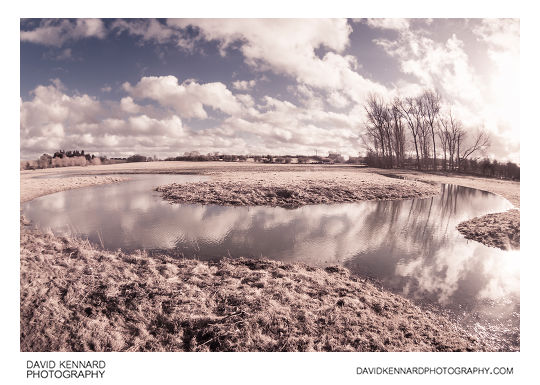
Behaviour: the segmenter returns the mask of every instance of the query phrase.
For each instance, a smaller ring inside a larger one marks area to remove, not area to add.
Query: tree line
[[[370,166],[386,168],[403,167],[409,165],[407,160],[413,157],[414,161],[414,167],[420,170],[437,170],[462,171],[463,163],[474,155],[483,152],[489,145],[489,137],[485,131],[480,130],[472,131],[466,131],[461,121],[455,117],[451,110],[443,110],[441,97],[438,92],[431,90],[425,90],[416,97],[395,97],[392,101],[388,102],[378,95],[370,94],[364,106],[367,118],[365,125],[366,132],[363,139],[368,151],[367,160]]]
[[[106,164],[113,163],[105,156],[96,156],[93,154],[85,154],[84,150],[70,150],[68,151],[60,150],[55,152],[52,156],[46,153],[42,154],[37,160],[23,161],[21,163],[21,169],[26,170],[50,168],[60,167],[81,166]]]
[[[520,181],[520,168],[516,163],[510,162],[500,162],[496,160],[492,160],[488,158],[482,159],[467,159],[461,162],[461,172],[462,172],[474,175],[489,177],[509,179]]]

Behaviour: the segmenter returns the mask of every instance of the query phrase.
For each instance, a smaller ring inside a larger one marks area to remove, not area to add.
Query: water
[[[443,312],[503,350],[519,350],[519,251],[501,251],[464,238],[455,228],[461,221],[491,212],[503,211],[513,207],[508,201],[491,193],[453,185],[443,185],[441,195],[426,199],[305,206],[294,210],[268,207],[236,207],[169,204],[152,188],[162,184],[204,180],[202,176],[172,175],[134,175],[129,182],[66,191],[37,198],[22,205],[24,215],[40,228],[50,229],[57,234],[76,234],[108,249],[163,251],[174,256],[196,257],[207,261],[224,257],[263,257],[289,262],[301,262],[318,266],[342,264],[359,276],[371,278],[385,288],[405,296],[424,306]]]

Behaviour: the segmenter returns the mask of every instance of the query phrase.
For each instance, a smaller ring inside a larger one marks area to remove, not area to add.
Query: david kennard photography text
[[[61,360],[57,361],[53,360],[39,361],[27,360],[26,365],[27,371],[26,377],[29,378],[43,379],[48,378],[91,378],[104,378],[106,363],[102,360],[89,360],[85,361],[81,360]]]

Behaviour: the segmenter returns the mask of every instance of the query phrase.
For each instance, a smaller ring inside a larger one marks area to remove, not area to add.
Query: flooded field
[[[295,209],[259,206],[231,207],[212,205],[169,204],[153,188],[161,184],[203,181],[206,177],[183,175],[133,175],[131,181],[61,192],[41,197],[22,204],[24,216],[41,229],[50,229],[56,234],[75,234],[107,249],[163,251],[173,256],[211,260],[227,257],[269,258],[286,262],[301,262],[316,266],[342,264],[358,276],[370,278],[385,288],[426,306],[437,308],[478,334],[498,342],[502,349],[519,349],[519,251],[502,251],[465,239],[456,229],[457,224],[467,219],[493,212],[503,211],[513,207],[507,200],[494,194],[460,186],[442,185],[441,194],[432,198],[420,199],[305,206]]]

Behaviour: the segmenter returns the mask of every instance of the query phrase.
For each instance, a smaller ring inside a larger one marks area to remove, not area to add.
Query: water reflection
[[[509,322],[519,309],[519,251],[506,252],[466,240],[455,228],[459,222],[476,216],[512,208],[508,201],[494,194],[458,186],[443,185],[441,195],[427,199],[305,206],[294,210],[266,207],[235,207],[188,205],[172,205],[162,200],[152,187],[161,184],[194,180],[201,177],[156,175],[140,177],[131,182],[69,191],[38,198],[23,205],[24,214],[41,228],[50,228],[57,233],[76,232],[109,249],[165,249],[173,255],[196,256],[201,259],[214,259],[226,256],[268,257],[288,262],[303,262],[315,265],[341,263],[357,274],[374,278],[387,288],[420,302],[435,304],[472,323],[510,322],[514,332],[519,326],[519,319]],[[520,338],[505,335],[500,338]]]

